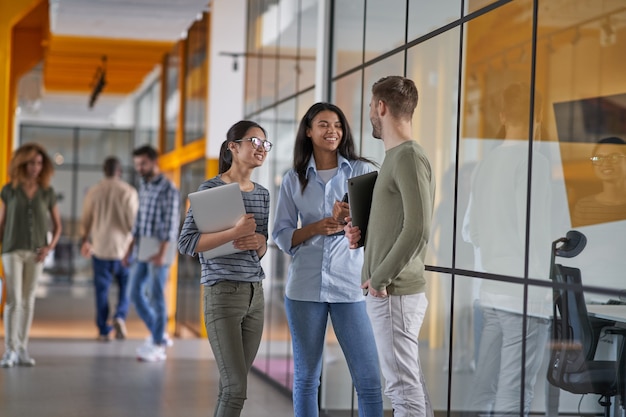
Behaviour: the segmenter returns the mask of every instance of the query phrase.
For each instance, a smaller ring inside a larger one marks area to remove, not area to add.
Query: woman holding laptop
[[[202,183],[198,191],[235,183],[239,184],[246,212],[234,226],[220,232],[201,234],[194,220],[192,208],[188,210],[179,238],[178,245],[180,253],[198,257],[202,267],[201,282],[204,288],[204,301],[205,323],[208,336],[220,374],[218,399],[214,416],[219,417],[239,416],[246,398],[247,376],[260,344],[264,319],[264,300],[262,282],[265,276],[260,261],[267,249],[269,206],[269,194],[266,188],[250,180],[253,170],[262,165],[272,145],[266,138],[266,131],[253,121],[239,121],[229,129],[220,150],[219,175]],[[217,248],[231,241],[238,252],[207,259],[202,252]]]
[[[342,200],[347,191],[347,179],[373,171],[369,160],[357,156],[349,125],[343,113],[337,106],[327,103],[315,103],[301,119],[295,142],[293,167],[285,174],[280,190],[272,237],[281,250],[292,256],[286,289],[285,307],[293,344],[294,362],[293,404],[296,417],[318,416],[318,391],[322,366],[322,357],[328,317],[332,320],[333,328],[346,359],[358,397],[359,415],[363,417],[383,416],[383,408],[379,364],[372,328],[366,312],[364,296],[360,287],[363,249],[349,250],[348,242],[341,234],[348,207]]]

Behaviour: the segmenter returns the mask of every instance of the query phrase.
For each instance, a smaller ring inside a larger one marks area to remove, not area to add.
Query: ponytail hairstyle
[[[307,136],[307,130],[312,127],[312,122],[316,115],[321,112],[326,110],[334,112],[338,117],[342,127],[342,139],[337,150],[338,153],[348,160],[357,160],[367,162],[376,165],[373,161],[360,156],[356,153],[354,141],[348,121],[341,109],[337,106],[333,104],[324,102],[318,102],[311,106],[301,120],[299,126],[296,136],[294,148],[294,153],[293,168],[297,175],[301,186],[301,190],[303,193],[309,181],[305,174],[311,157],[313,153],[313,146],[311,138]]]
[[[226,135],[226,139],[222,144],[220,149],[219,166],[219,175],[229,170],[232,164],[232,154],[229,148],[229,143],[243,138],[251,128],[260,128],[267,137],[267,131],[256,122],[246,120],[242,120],[231,126]]]

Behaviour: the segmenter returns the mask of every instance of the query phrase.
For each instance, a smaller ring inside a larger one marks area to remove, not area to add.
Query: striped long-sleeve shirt
[[[194,220],[192,209],[189,208],[179,236],[178,245],[180,253],[198,257],[201,265],[201,285],[212,285],[223,280],[250,282],[256,282],[262,280],[265,276],[257,252],[253,249],[211,259],[207,259],[195,250],[201,234]],[[267,240],[268,236],[269,206],[269,191],[258,184],[254,183],[254,189],[249,192],[242,192],[243,202],[247,214],[254,214],[256,225],[256,233],[262,234]],[[198,191],[221,186],[227,184],[218,176],[206,181],[199,187]]]
[[[137,240],[141,237],[152,237],[156,238],[160,241],[176,241],[176,237],[178,229],[180,209],[180,195],[174,184],[161,174],[148,182],[142,181],[139,193],[139,208],[133,229],[133,237]]]

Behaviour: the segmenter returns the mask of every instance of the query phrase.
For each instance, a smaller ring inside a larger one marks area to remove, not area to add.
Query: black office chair
[[[561,238],[552,243],[551,272],[552,282],[564,285],[553,286],[553,308],[551,353],[547,376],[549,383],[574,394],[600,394],[599,404],[604,407],[604,417],[610,417],[611,397],[620,395],[622,409],[626,398],[625,387],[626,345],[625,341],[626,329],[603,325],[611,322],[593,322],[588,315],[582,287],[581,274],[580,270],[555,263],[555,256],[570,258],[579,254],[586,245],[586,237],[578,231],[570,231],[565,238]],[[621,335],[616,360],[595,360],[595,353],[601,331],[607,334]]]

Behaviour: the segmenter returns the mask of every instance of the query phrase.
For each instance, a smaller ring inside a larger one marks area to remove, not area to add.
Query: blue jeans
[[[151,263],[138,261],[134,267],[132,276],[130,297],[135,305],[136,310],[139,316],[144,322],[151,333],[153,344],[162,345],[167,317],[164,289],[168,277],[169,265],[157,266]]]
[[[118,300],[116,310],[113,319],[120,318],[125,321],[128,312],[129,300],[127,288],[129,277],[129,268],[123,266],[121,260],[105,260],[92,256],[92,261],[94,274],[94,278],[96,309],[96,322],[100,335],[106,335],[112,330],[112,326],[108,324],[109,312],[108,291],[114,277],[117,282],[119,289]]]
[[[204,302],[205,324],[209,340],[220,374],[217,404],[214,413],[214,417],[239,417],[247,395],[247,379],[248,373],[256,356],[262,338],[264,319],[264,298],[262,282],[253,282],[221,281],[212,286],[204,286]]]
[[[296,301],[285,297],[286,312],[292,339],[294,362],[294,376],[293,399],[295,417],[319,416],[318,395],[322,365],[322,355],[329,313],[339,343],[345,356],[358,397],[359,417],[383,416],[383,406],[379,363],[373,331],[366,311],[365,302],[343,303],[331,303]]]

